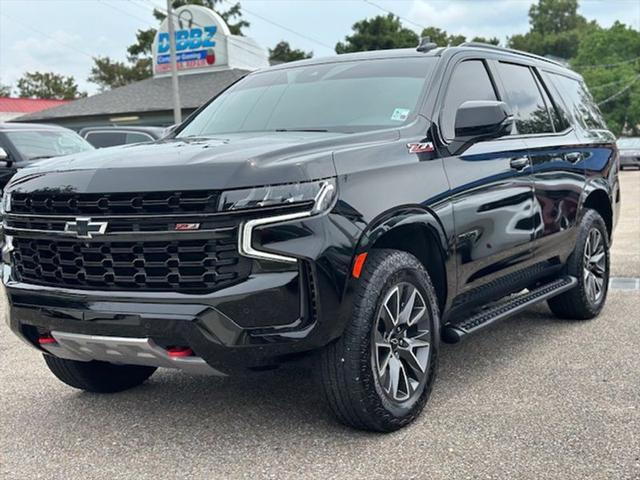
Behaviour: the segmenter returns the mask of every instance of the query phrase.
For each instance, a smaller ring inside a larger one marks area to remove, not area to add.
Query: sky
[[[165,0],[0,0],[0,83],[14,85],[25,71],[49,71],[74,76],[81,89],[91,94],[97,92],[97,85],[87,82],[94,56],[108,56],[120,60],[125,60],[127,47],[134,42],[136,30],[159,26],[152,14],[153,8],[166,6]],[[357,21],[390,11],[401,17],[403,25],[420,33],[422,26],[436,26],[450,33],[472,36],[497,37],[504,43],[508,36],[528,31],[528,10],[532,0],[241,0],[244,18],[252,24],[244,33],[265,47],[272,47],[281,40],[287,40],[292,47],[312,51],[315,56],[333,55],[335,44],[351,32],[352,25]],[[579,13],[605,27],[619,20],[640,30],[640,0],[581,0]],[[236,1],[223,0],[223,10]]]

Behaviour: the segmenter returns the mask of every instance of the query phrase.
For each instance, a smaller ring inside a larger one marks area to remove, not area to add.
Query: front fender
[[[396,230],[409,226],[418,226],[429,230],[437,244],[443,259],[446,278],[447,292],[447,300],[444,305],[445,309],[449,307],[449,300],[454,297],[457,288],[455,263],[453,253],[453,240],[447,235],[447,231],[442,220],[434,211],[421,205],[405,205],[385,212],[373,219],[362,233],[352,256],[350,269],[352,273],[357,256],[375,247],[376,243],[384,236]],[[345,294],[352,291],[357,280],[350,274],[345,287]]]

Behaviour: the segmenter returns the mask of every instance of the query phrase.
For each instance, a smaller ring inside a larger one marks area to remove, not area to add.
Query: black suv
[[[546,301],[557,316],[577,320],[597,317],[607,297],[610,241],[619,211],[618,155],[615,142],[579,76],[557,63],[527,54],[476,44],[459,47],[367,52],[281,65],[247,75],[199,110],[169,137],[151,144],[124,146],[49,161],[18,172],[3,195],[5,239],[3,276],[12,331],[44,354],[47,365],[65,384],[92,392],[114,392],[141,384],[160,366],[221,374],[267,368],[317,352],[317,367],[328,402],[340,420],[359,429],[394,431],[415,419],[425,404],[434,383],[440,341],[454,342],[537,302]]]

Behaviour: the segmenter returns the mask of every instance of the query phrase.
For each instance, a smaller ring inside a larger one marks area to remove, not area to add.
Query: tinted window
[[[126,133],[125,143],[127,144],[147,142],[152,140],[149,135],[142,133],[132,132],[128,132],[130,133]]]
[[[110,146],[121,145],[125,143],[125,133],[121,132],[89,132],[86,137],[86,140],[90,142],[94,146],[97,148],[110,147]]]
[[[556,132],[561,132],[570,127],[570,123],[566,114],[559,106],[558,95],[549,88],[548,82],[543,82],[540,77],[536,74],[536,80],[545,102],[552,120],[553,126]]]
[[[179,137],[212,135],[245,131],[305,130],[325,130],[345,132],[361,131],[402,125],[416,112],[423,87],[437,59],[432,57],[422,57],[319,64],[263,72],[247,76],[218,97],[201,112],[179,133]]]
[[[483,62],[479,60],[471,60],[465,61],[458,65],[451,76],[444,103],[444,107],[441,118],[442,135],[445,139],[450,140],[454,138],[454,128],[455,116],[458,108],[463,102],[474,100],[498,100],[491,81]]]
[[[583,82],[561,75],[552,73],[547,74],[552,80],[563,97],[574,118],[586,129],[605,129],[607,128],[600,111],[587,90]]]
[[[23,130],[17,130],[13,131],[4,131],[6,136],[23,157],[33,160],[40,158],[47,158],[82,152],[88,150],[93,150],[93,147],[75,132],[68,130],[35,130],[31,131]]]
[[[554,132],[550,116],[530,67],[500,62],[498,68],[502,82],[506,90],[508,103],[514,115],[516,123],[516,134],[532,134]]]

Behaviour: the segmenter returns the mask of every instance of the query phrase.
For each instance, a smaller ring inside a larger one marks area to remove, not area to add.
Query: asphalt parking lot
[[[324,403],[314,382],[312,366],[299,366],[243,377],[223,379],[193,376],[166,370],[157,372],[144,386],[118,395],[103,396],[81,393],[58,382],[46,369],[39,355],[15,339],[2,321],[0,328],[0,478],[94,479],[221,478],[341,478],[626,479],[640,478],[640,290],[614,289],[602,315],[592,322],[574,323],[553,319],[545,305],[538,306],[458,345],[443,345],[438,380],[425,412],[412,427],[393,434],[381,435],[352,431],[336,423]],[[640,278],[640,171],[623,172],[623,215],[617,229],[612,262],[613,276]]]

